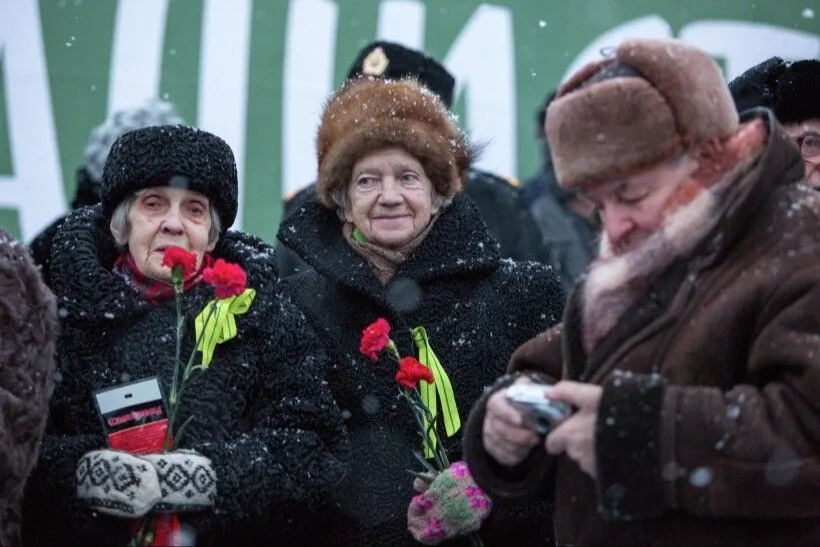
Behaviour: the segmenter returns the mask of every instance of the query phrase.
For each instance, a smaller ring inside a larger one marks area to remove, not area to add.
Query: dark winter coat
[[[48,412],[48,401],[52,391],[55,344],[57,333],[57,316],[54,296],[42,281],[35,265],[23,247],[0,229],[0,485],[0,546],[20,545],[22,520],[20,503],[28,476],[35,464]]]
[[[407,529],[407,510],[414,493],[408,470],[422,470],[412,453],[421,446],[407,403],[397,398],[396,364],[386,356],[374,363],[358,352],[362,329],[381,316],[393,326],[391,334],[402,356],[418,356],[410,336],[411,327],[425,326],[431,345],[451,379],[462,421],[482,392],[501,373],[514,348],[543,328],[556,322],[564,299],[556,276],[544,265],[503,260],[471,200],[458,193],[450,206],[443,211],[424,240],[397,269],[395,277],[384,287],[366,262],[344,240],[338,215],[315,202],[306,203],[287,218],[278,235],[314,268],[282,280],[285,289],[308,316],[329,351],[331,363],[330,386],[345,416],[351,440],[353,473],[336,494],[337,507],[324,531],[323,543],[334,545],[409,545],[414,543]],[[552,522],[545,516],[546,504],[510,511],[498,503],[481,532],[486,545],[530,545],[551,534]],[[460,432],[445,441],[452,462],[461,457]]]
[[[563,377],[604,386],[596,429],[597,482],[566,457],[548,458],[540,446],[518,467],[506,470],[491,461],[480,442],[485,400],[475,407],[465,432],[467,457],[478,482],[492,495],[525,498],[554,483],[558,544],[745,545],[816,545],[820,539],[820,311],[820,195],[799,182],[804,168],[796,147],[769,114],[770,135],[761,157],[738,183],[751,188],[690,254],[676,262],[638,299],[614,329],[586,356],[579,338],[580,312],[585,276],[574,290],[562,326],[521,346],[510,362],[510,371],[540,371],[553,378]]]
[[[492,237],[499,242],[501,256],[520,261],[531,260],[548,264],[551,256],[550,242],[542,237],[529,209],[521,200],[520,189],[510,181],[491,173],[472,168],[467,170],[464,182],[464,193],[474,201]],[[296,253],[277,241],[277,259],[281,277],[285,277],[306,269],[306,264]],[[309,201],[314,201],[316,197],[315,186],[312,184],[298,192],[284,202],[283,219]]]
[[[521,195],[538,229],[544,247],[549,253],[544,262],[552,266],[560,277],[566,293],[569,294],[571,287],[595,255],[596,234],[592,224],[569,208],[566,202],[573,195],[558,185],[550,157],[548,148],[545,152],[546,159],[539,174],[523,184]]]
[[[253,236],[229,231],[221,237],[212,255],[241,265],[247,272],[248,286],[257,292],[249,311],[237,317],[238,336],[217,346],[209,370],[194,373],[186,388],[177,423],[195,415],[179,446],[196,450],[213,460],[219,491],[214,509],[181,516],[197,530],[197,545],[265,543],[299,544],[306,530],[310,530],[330,489],[334,488],[344,471],[346,442],[340,415],[323,378],[326,361],[302,313],[276,291],[277,275],[272,248]],[[173,300],[155,306],[146,301],[111,270],[117,253],[100,205],[73,211],[55,239],[52,257],[54,287],[62,325],[58,349],[59,374],[51,407],[51,416],[38,467],[29,484],[27,495],[28,544],[127,544],[129,521],[94,513],[75,497],[75,471],[79,458],[86,452],[107,446],[92,396],[93,391],[158,374],[166,391],[171,383],[176,314]],[[181,355],[190,355],[194,338],[191,320],[213,296],[213,288],[200,283],[184,295],[189,327]]]

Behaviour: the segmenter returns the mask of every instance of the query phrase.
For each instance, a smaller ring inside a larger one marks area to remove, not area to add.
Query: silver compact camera
[[[554,425],[566,418],[573,412],[573,408],[566,403],[549,399],[544,394],[544,389],[548,385],[533,383],[522,383],[509,386],[506,390],[506,397],[510,404],[519,410],[525,418],[525,423],[538,434],[544,436],[548,434]]]

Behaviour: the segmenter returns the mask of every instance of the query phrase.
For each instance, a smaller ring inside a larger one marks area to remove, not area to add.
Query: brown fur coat
[[[565,455],[549,457],[541,445],[517,468],[503,469],[482,449],[481,432],[486,398],[475,405],[465,429],[465,456],[478,483],[490,496],[511,498],[546,497],[555,501],[557,543],[579,545],[816,545],[820,534],[820,351],[820,194],[798,181],[804,172],[799,152],[772,116],[765,117],[770,128],[765,148],[748,170],[738,173],[731,184],[748,190],[719,215],[706,235],[691,238],[696,231],[681,231],[670,254],[675,257],[637,296],[589,352],[583,345],[585,278],[578,282],[565,311],[563,325],[520,346],[510,360],[508,372],[540,372],[554,380],[562,378],[603,386],[596,426],[597,478],[593,480]]]
[[[21,519],[20,504],[27,477],[35,464],[47,415],[49,398],[51,394],[57,320],[54,296],[42,281],[39,272],[22,245],[0,229],[0,485],[0,546],[20,544]]]

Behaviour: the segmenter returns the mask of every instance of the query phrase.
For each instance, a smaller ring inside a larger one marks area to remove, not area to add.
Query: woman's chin
[[[374,244],[381,247],[392,249],[397,248],[402,246],[411,240],[413,236],[405,234],[381,234],[379,235],[375,235],[369,240]]]

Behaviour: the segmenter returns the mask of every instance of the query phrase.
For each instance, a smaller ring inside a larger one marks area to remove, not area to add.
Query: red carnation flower
[[[223,299],[242,294],[246,288],[247,276],[243,268],[239,265],[227,262],[222,259],[217,259],[212,268],[206,268],[203,272],[203,280],[207,283],[214,286],[215,293],[218,299]]]
[[[165,249],[162,261],[162,265],[169,267],[173,270],[179,267],[182,269],[182,278],[186,279],[196,271],[197,257],[195,253],[187,251],[179,247],[173,246]]]
[[[374,362],[378,360],[378,353],[384,349],[390,342],[389,336],[391,328],[389,323],[383,318],[378,318],[375,322],[367,326],[362,332],[362,336],[359,351]]]
[[[396,381],[401,385],[410,389],[416,388],[419,381],[423,380],[429,384],[434,383],[434,378],[430,369],[425,365],[413,357],[404,357],[399,362],[399,370],[395,377]]]

